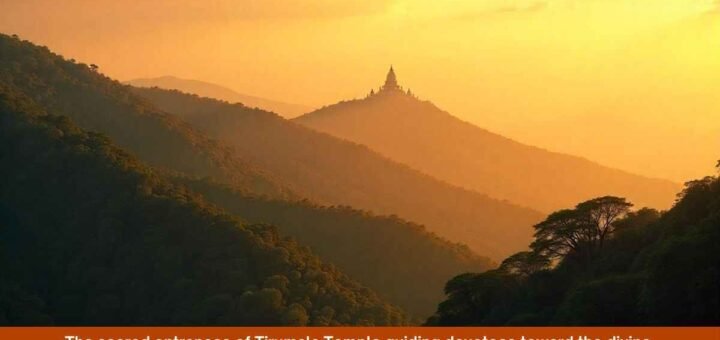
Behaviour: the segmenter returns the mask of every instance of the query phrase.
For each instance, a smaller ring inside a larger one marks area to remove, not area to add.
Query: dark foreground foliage
[[[495,266],[489,259],[476,255],[464,245],[451,243],[428,232],[423,227],[395,217],[377,216],[345,206],[324,207],[305,201],[274,200],[260,197],[247,196],[231,188],[206,179],[200,180],[174,176],[174,180],[203,195],[206,199],[252,223],[262,222],[276,225],[281,234],[289,236],[308,246],[325,261],[335,264],[338,268],[363,284],[373,289],[389,301],[400,306],[420,322],[432,314],[438,302],[442,300],[442,289],[445,282],[460,272],[486,270]]]
[[[474,254],[464,246],[443,240],[428,232],[423,227],[395,217],[380,217],[347,207],[325,207],[296,199],[294,194],[286,194],[271,177],[241,160],[250,159],[197,131],[173,115],[166,114],[136,95],[126,87],[104,76],[95,69],[51,53],[48,49],[12,37],[0,35],[0,84],[29,97],[46,112],[69,117],[82,129],[106,134],[113,142],[165,176],[171,174],[175,184],[187,187],[240,219],[255,224],[269,224],[277,227],[281,235],[290,236],[319,255],[324,263],[332,263],[342,271],[408,312],[419,322],[431,315],[442,297],[442,288],[445,282],[458,272],[485,270],[492,266],[487,259]],[[256,131],[253,136],[239,127],[231,134],[247,136],[241,145],[272,158],[284,159],[282,169],[294,173],[299,165],[313,163],[308,159],[289,161],[293,152],[277,155],[279,149],[267,146],[267,140],[287,135],[297,124],[289,123],[270,113],[217,102],[195,101],[200,99],[168,91],[168,99],[180,106],[200,110],[211,104],[221,108],[238,108],[240,116],[252,115],[253,119],[242,120],[244,128]],[[301,143],[299,137],[275,145],[306,145],[301,149],[309,152],[318,147]],[[324,144],[343,144],[329,136],[317,140]],[[301,136],[316,136],[310,130],[297,126]],[[268,132],[263,126],[270,123],[285,128]],[[350,195],[348,191],[332,186],[340,195]],[[360,169],[353,168],[353,173],[361,174]],[[318,167],[332,166],[333,161]],[[48,170],[47,176],[55,176]]]
[[[30,100],[0,85],[0,246],[0,324],[121,325],[204,325],[208,324],[259,325],[327,325],[352,324],[393,325],[403,323],[405,318],[400,310],[381,301],[371,290],[356,283],[332,267],[323,263],[306,248],[298,246],[293,240],[280,238],[274,228],[261,225],[243,225],[182,187],[174,186],[112,144],[106,137],[79,129],[66,117],[47,115],[35,107]]]
[[[662,214],[650,209],[629,212],[623,199],[605,197],[582,203],[575,208],[556,212],[536,226],[536,239],[531,251],[517,254],[507,259],[499,269],[480,274],[464,274],[448,282],[446,286],[447,300],[440,305],[436,314],[426,322],[432,325],[720,325],[720,179],[708,177],[697,181],[689,182],[672,209]],[[603,218],[620,212],[607,228],[603,230]]]

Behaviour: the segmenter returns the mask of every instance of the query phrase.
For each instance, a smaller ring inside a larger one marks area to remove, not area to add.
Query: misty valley
[[[318,108],[239,94],[210,83],[173,77],[145,78],[122,82],[103,73],[103,68],[14,35],[0,35],[0,325],[117,326],[281,326],[539,326],[558,325],[585,326],[716,325],[720,323],[720,162],[707,165],[716,171],[685,183],[642,175],[569,154],[551,151],[511,139],[454,116],[417,91],[405,87],[397,64],[378,76],[378,83],[356,97]],[[349,340],[328,335],[325,340]]]

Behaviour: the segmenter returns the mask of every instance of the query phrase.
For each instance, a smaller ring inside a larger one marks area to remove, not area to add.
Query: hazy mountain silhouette
[[[132,94],[128,87],[108,78],[87,65],[64,59],[45,48],[4,35],[0,35],[0,82],[30,97],[45,110],[54,114],[71,117],[77,125],[86,130],[106,134],[119,146],[131,152],[150,165],[181,171],[193,176],[212,177],[251,193],[276,197],[297,197],[276,179],[234,154],[231,149],[202,134],[175,116],[163,113]]]
[[[171,76],[164,76],[155,78],[146,78],[136,79],[125,82],[127,84],[139,87],[157,87],[165,89],[174,89],[184,92],[196,94],[200,96],[213,98],[233,103],[241,103],[246,106],[259,108],[268,111],[274,112],[286,117],[295,117],[304,114],[313,110],[312,107],[296,104],[287,103],[239,93],[233,90],[223,86],[207,82],[187,79],[183,79]]]
[[[4,144],[18,162],[3,168],[7,187],[19,188],[20,179],[29,177],[21,169],[38,167],[32,175],[33,186],[25,185],[27,199],[38,201],[42,196],[47,199],[42,207],[21,204],[9,196],[0,196],[0,225],[11,224],[5,217],[38,212],[77,214],[75,226],[94,235],[96,225],[112,234],[116,228],[140,228],[145,221],[156,221],[159,230],[173,230],[170,224],[192,215],[195,208],[216,211],[206,201],[225,209],[237,219],[248,222],[273,225],[275,228],[255,227],[262,236],[283,243],[280,247],[294,253],[299,248],[294,240],[284,241],[285,236],[294,237],[301,246],[309,246],[323,261],[311,257],[309,267],[335,265],[337,269],[374,290],[383,298],[398,304],[417,320],[429,316],[442,297],[443,283],[458,272],[486,270],[493,265],[488,259],[475,254],[464,245],[452,243],[428,232],[421,226],[393,217],[382,217],[347,207],[324,207],[272,189],[288,189],[275,186],[265,174],[256,173],[248,162],[242,161],[234,151],[207,137],[176,117],[162,112],[118,83],[105,77],[87,65],[74,63],[28,42],[0,35],[0,91],[10,99],[32,97],[32,111],[50,111],[59,115],[38,120],[59,121],[61,126],[48,128],[56,138],[41,143],[18,133],[22,141]],[[152,175],[151,183],[136,188],[136,182],[126,181],[122,185],[114,178],[99,177],[104,173],[76,170],[89,163],[77,163],[81,157],[73,153],[58,155],[54,160],[32,163],[37,151],[45,149],[47,144],[76,149],[81,154],[88,148],[116,161],[108,166],[104,160],[95,165],[108,167],[110,172],[132,167],[129,176]],[[310,316],[309,322],[358,323],[362,320],[320,315],[329,313],[327,309]],[[154,198],[190,209],[186,214],[181,208],[164,210],[146,209],[144,201]],[[143,161],[156,167],[151,169],[120,150],[98,132],[105,134]],[[95,214],[97,194],[108,200],[107,212]],[[193,233],[188,239],[198,239],[209,252],[217,238],[208,239]],[[257,258],[259,270],[272,271],[273,259]],[[34,115],[26,117],[24,111],[13,106],[8,115],[34,121]],[[136,209],[135,219],[125,221],[119,209]],[[223,320],[245,317],[231,310],[223,313]],[[197,220],[189,219],[212,238],[213,232]],[[143,189],[137,203],[128,198],[132,191]],[[399,320],[371,321],[375,316],[383,318],[382,310],[365,321],[394,323]],[[72,143],[79,137],[92,139],[92,144]],[[194,320],[212,323],[199,311]],[[91,132],[79,131],[72,121],[79,122]],[[10,162],[10,153],[1,153],[0,161]],[[4,315],[14,315],[15,309],[5,314],[0,305],[0,325]],[[244,247],[225,241],[219,247]],[[0,277],[0,301],[4,299],[3,281]],[[170,193],[158,193],[169,184],[173,187]],[[82,174],[77,177],[67,176],[64,171]],[[42,271],[28,270],[32,275],[44,275]],[[183,205],[189,198],[200,203]],[[110,239],[118,244],[125,244],[123,239]],[[227,259],[218,255],[213,259],[222,262]],[[250,143],[262,144],[264,139],[260,138]],[[237,323],[249,323],[253,321],[238,319]],[[343,281],[350,289],[356,284]],[[298,292],[295,297],[301,299],[306,295]],[[91,197],[80,196],[85,189]],[[1,120],[4,128],[11,120]],[[359,293],[358,298],[366,299],[365,293]],[[100,321],[111,316],[99,315]],[[244,106],[221,104],[232,108]],[[286,306],[294,313],[298,308]],[[341,274],[333,269],[331,276]],[[263,115],[276,116],[261,110]],[[198,278],[197,285],[205,284]]]
[[[552,152],[519,143],[463,121],[438,108],[428,101],[422,101],[392,85],[386,85],[385,89],[361,99],[341,102],[298,117],[295,121],[316,130],[365,145],[385,155],[450,183],[523,205],[546,211],[570,205],[577,201],[606,194],[627,197],[640,206],[669,208],[681,186],[668,181],[647,178],[605,167],[581,158]]]
[[[312,130],[268,112],[174,91],[154,88],[136,88],[136,92],[161,109],[176,114],[202,131],[234,146],[237,153],[268,171],[289,185],[292,191],[298,192],[317,202],[336,205],[346,205],[380,214],[396,214],[412,221],[426,225],[429,230],[453,241],[465,243],[479,254],[497,258],[526,247],[532,236],[530,226],[541,218],[541,214],[533,210],[490,198],[483,194],[453,186],[386,158],[365,147]]]
[[[331,265],[323,262],[307,248],[286,237],[281,237],[272,226],[246,224],[216,208],[183,187],[172,184],[116,146],[106,136],[81,130],[68,117],[45,114],[31,99],[0,81],[0,175],[3,179],[0,189],[0,300],[0,325],[392,325],[404,324],[407,320],[401,310],[384,302],[371,290],[351,279]]]

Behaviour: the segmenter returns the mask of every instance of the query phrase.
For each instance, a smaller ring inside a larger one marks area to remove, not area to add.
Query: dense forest
[[[98,67],[66,59],[32,43],[0,34],[0,271],[0,325],[400,325],[425,321],[429,325],[704,325],[720,323],[720,178],[710,177],[688,183],[668,212],[634,207],[629,198],[604,195],[552,213],[543,220],[541,213],[442,182],[362,146],[316,131],[266,111],[174,91],[125,86],[100,74]],[[485,256],[507,259],[498,266]],[[493,181],[493,174],[480,172],[476,176]],[[523,188],[536,195],[537,186]],[[651,185],[643,178],[635,186]],[[426,104],[406,95],[399,97]]]
[[[432,314],[443,297],[442,290],[444,283],[458,273],[472,271],[483,271],[496,266],[490,260],[476,255],[464,245],[451,243],[425,231],[423,227],[402,220],[396,217],[375,216],[368,212],[360,211],[344,206],[320,206],[307,201],[274,200],[260,197],[247,196],[227,186],[204,179],[193,179],[175,175],[174,181],[202,194],[207,200],[252,223],[267,223],[277,226],[280,233],[294,238],[301,244],[308,246],[326,262],[333,263],[342,271],[375,291],[390,302],[399,305],[414,318],[426,318]]]
[[[209,176],[251,192],[274,197],[296,197],[293,193],[276,179],[240,158],[227,147],[203,135],[172,115],[165,114],[133,95],[127,87],[102,75],[95,66],[67,60],[45,48],[7,35],[0,34],[0,82],[32,98],[35,103],[48,112],[72,118],[81,128],[107,135],[117,144],[149,164],[176,170],[196,176]]]
[[[172,92],[135,91],[149,99],[138,98],[132,89],[106,77],[91,66],[65,59],[43,47],[5,35],[0,35],[0,81],[30,97],[47,112],[70,117],[83,129],[107,135],[119,146],[150,165],[169,169],[198,177],[209,177],[248,193],[276,198],[307,198],[321,204],[346,205],[384,215],[395,214],[424,225],[430,230],[452,241],[467,243],[476,253],[499,259],[520,249],[530,240],[529,226],[543,217],[535,211],[490,198],[482,194],[452,186],[385,158],[362,146],[340,140],[287,121],[272,113]]]
[[[476,253],[496,259],[500,259],[526,247],[532,236],[531,225],[542,219],[542,215],[536,211],[494,199],[482,194],[450,185],[386,158],[361,145],[341,140],[286,120],[272,113],[175,91],[155,88],[139,88],[134,91],[162,110],[177,115],[200,130],[233,146],[240,155],[266,169],[293,189],[316,202],[331,205],[346,205],[380,214],[395,214],[424,225],[431,231],[452,241],[465,243]]]
[[[630,210],[631,204],[622,198],[606,196],[581,203],[574,208],[557,211],[535,226],[535,238],[530,251],[518,253],[507,258],[498,269],[479,274],[463,274],[448,282],[445,289],[448,299],[440,304],[436,314],[426,322],[431,325],[720,325],[720,180],[715,176],[687,183],[673,208],[663,213],[650,209]]]
[[[401,91],[382,91],[366,98],[345,101],[322,108],[297,118],[293,121],[340,138],[363,144],[380,153],[444,181],[547,213],[590,197],[609,195],[625,197],[639,205],[662,209],[669,208],[681,185],[669,181],[649,178],[606,167],[582,158],[554,152],[527,145],[494,133],[462,120],[439,108],[431,102],[418,99]]]
[[[137,324],[160,325],[168,324],[197,325],[215,324],[290,325],[396,325],[407,321],[400,310],[381,301],[371,290],[356,283],[291,239],[280,237],[274,228],[262,225],[244,225],[185,189],[171,184],[115,146],[104,136],[79,130],[68,117],[45,114],[28,99],[4,86],[0,86],[0,210],[0,324],[122,325]]]
[[[487,259],[479,256],[462,245],[448,242],[424,230],[422,226],[404,221],[397,217],[382,217],[341,206],[325,207],[276,192],[261,190],[244,179],[267,180],[266,176],[252,178],[258,173],[243,168],[232,151],[162,112],[130,93],[127,88],[101,76],[90,67],[72,63],[50,53],[46,50],[12,38],[0,40],[8,54],[0,57],[11,61],[10,66],[0,67],[0,81],[16,91],[44,99],[42,107],[48,112],[61,114],[87,123],[87,128],[108,135],[114,144],[117,138],[126,141],[126,150],[156,168],[154,173],[202,196],[243,221],[276,226],[281,235],[294,237],[302,246],[308,246],[326,263],[336,265],[339,270],[379,293],[384,299],[400,306],[418,322],[432,314],[438,302],[442,300],[442,288],[445,282],[459,272],[486,270],[494,265]],[[219,163],[202,163],[208,166],[194,167],[193,162],[204,155],[212,155],[218,152],[226,152]],[[232,175],[239,165],[241,177]],[[84,92],[82,99],[70,92]],[[124,107],[127,102],[135,103],[132,109]],[[135,129],[146,124],[152,128],[140,128]],[[53,90],[55,86],[68,90]],[[30,57],[21,58],[23,53]],[[19,70],[7,71],[13,67]]]

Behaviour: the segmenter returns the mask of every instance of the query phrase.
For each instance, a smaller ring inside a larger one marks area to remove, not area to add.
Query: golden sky
[[[0,0],[0,32],[18,35],[80,61],[98,64],[103,73],[120,80],[168,75],[217,83],[247,94],[316,106],[361,96],[381,83],[389,63],[395,66],[400,83],[454,115],[517,140],[553,150],[580,155],[605,164],[646,175],[682,181],[711,173],[720,151],[720,0],[462,0],[450,1],[416,0],[194,0],[119,1],[99,0]]]

